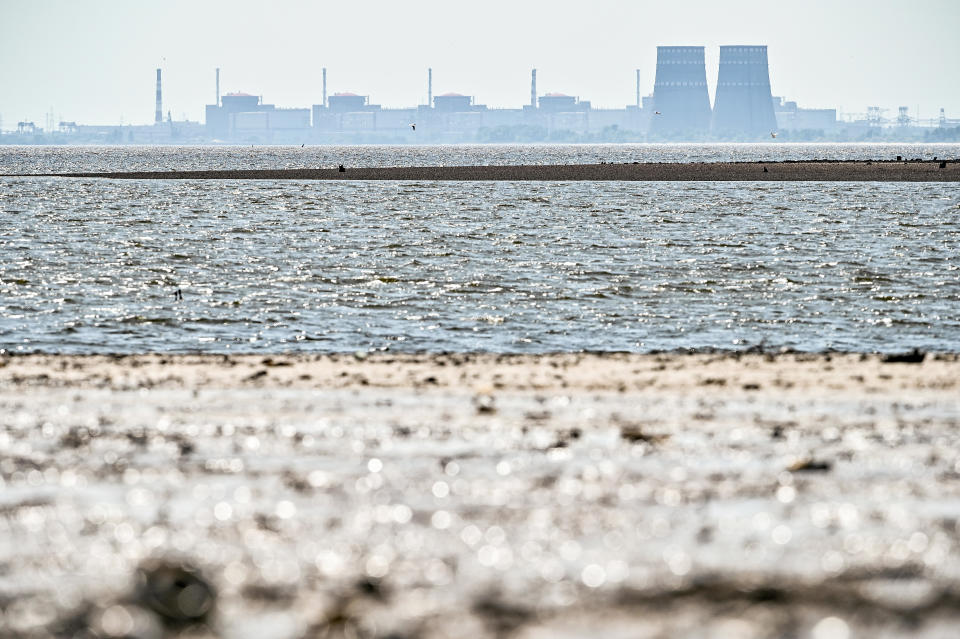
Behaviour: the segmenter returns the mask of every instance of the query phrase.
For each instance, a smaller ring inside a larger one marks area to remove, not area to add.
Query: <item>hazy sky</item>
[[[252,92],[281,107],[307,106],[321,102],[321,67],[328,67],[328,92],[349,91],[369,95],[372,103],[398,107],[426,103],[426,68],[434,67],[434,94],[452,91],[473,95],[482,105],[516,108],[529,101],[529,69],[537,67],[539,93],[558,91],[593,101],[593,106],[619,108],[635,102],[635,69],[640,69],[642,94],[653,91],[657,45],[705,45],[711,97],[716,80],[718,47],[723,44],[768,44],[772,90],[807,107],[838,107],[845,113],[864,112],[869,104],[884,107],[894,116],[897,105],[908,105],[912,116],[934,117],[943,106],[949,117],[960,118],[960,0],[780,1],[505,0],[305,1],[191,0],[0,0],[0,116],[7,131],[23,118],[42,126],[51,107],[55,117],[87,124],[148,123],[153,121],[155,68],[164,68],[164,107],[177,119],[203,120],[203,105],[214,101],[214,68],[221,67],[221,90]]]

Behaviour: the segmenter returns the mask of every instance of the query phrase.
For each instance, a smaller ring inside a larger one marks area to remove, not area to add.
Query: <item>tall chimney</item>
[[[215,106],[220,106],[220,68],[216,68],[216,99]]]
[[[641,107],[641,100],[640,77],[640,69],[636,69],[636,105],[638,109]]]
[[[325,66],[322,70],[322,103],[325,108],[327,105],[327,69]]]
[[[537,108],[537,100],[536,77],[537,71],[534,67],[531,74],[531,100],[530,104],[532,108]]]
[[[433,107],[432,100],[432,68],[428,68],[428,101],[427,107]]]
[[[161,123],[163,118],[162,115],[162,104],[161,81],[161,70],[159,67],[156,71],[156,98],[155,119],[155,123]]]

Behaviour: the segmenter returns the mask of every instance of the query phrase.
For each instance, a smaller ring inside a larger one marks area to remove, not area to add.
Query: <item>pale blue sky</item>
[[[867,105],[882,105],[893,116],[898,105],[908,105],[913,116],[934,117],[942,106],[949,117],[960,118],[960,0],[774,2],[667,0],[653,2],[599,0],[503,1],[268,1],[0,0],[0,111],[4,129],[13,129],[20,118],[42,123],[51,106],[56,117],[88,124],[153,122],[155,67],[164,68],[164,106],[178,119],[203,120],[203,105],[214,100],[214,67],[222,67],[222,90],[254,93],[279,106],[308,106],[321,101],[321,67],[328,67],[328,90],[361,92],[383,106],[412,106],[426,101],[426,68],[434,67],[434,94],[452,91],[473,95],[487,106],[518,107],[529,100],[529,69],[537,66],[540,93],[559,91],[591,100],[595,106],[620,108],[635,101],[635,69],[641,69],[642,93],[652,92],[657,45],[706,45],[707,73],[713,96],[719,44],[768,44],[773,92],[810,107],[839,107],[845,112],[865,112]]]

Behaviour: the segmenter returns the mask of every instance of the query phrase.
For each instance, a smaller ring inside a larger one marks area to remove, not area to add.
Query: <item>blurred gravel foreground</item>
[[[328,356],[0,356],[0,637],[158,638],[170,637],[252,639],[493,637],[498,638],[754,638],[957,637],[960,618],[960,360],[957,356],[914,353],[896,357],[865,355],[368,355]]]

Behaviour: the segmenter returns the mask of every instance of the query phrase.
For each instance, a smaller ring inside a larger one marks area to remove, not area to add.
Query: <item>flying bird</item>
[[[777,137],[777,133],[775,132],[771,132],[771,134],[770,134],[772,138],[776,138]]]
[[[416,129],[416,124],[414,123],[410,123],[410,125],[411,129],[415,131]]]
[[[657,115],[659,115],[662,113],[659,111],[655,111],[656,116]]]

